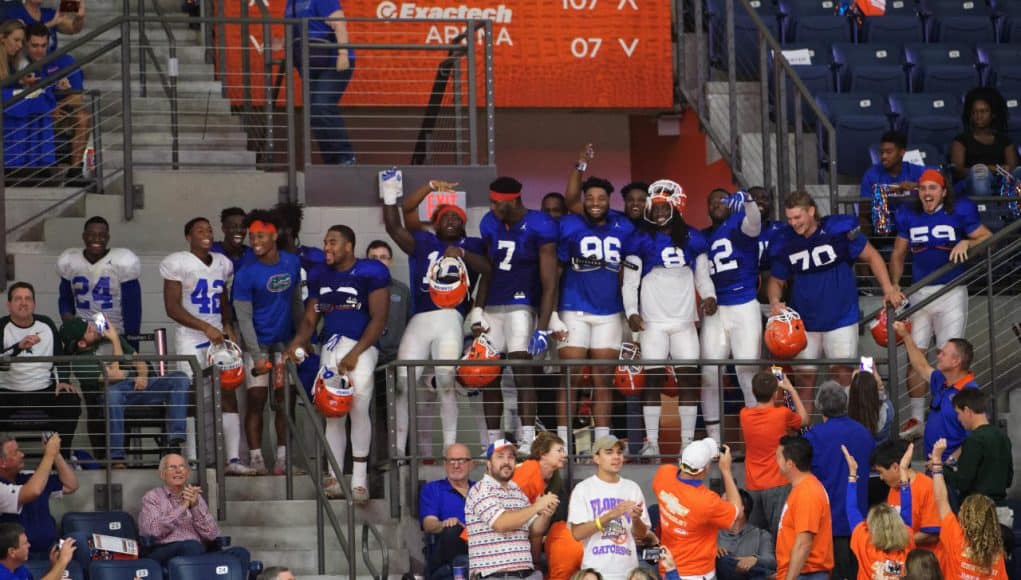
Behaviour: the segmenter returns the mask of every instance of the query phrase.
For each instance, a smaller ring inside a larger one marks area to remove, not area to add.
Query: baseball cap
[[[927,182],[936,182],[940,187],[945,187],[945,179],[942,173],[937,170],[929,168],[925,170],[919,178],[918,183]]]
[[[486,454],[487,459],[491,458],[496,452],[506,448],[512,448],[516,449],[516,446],[510,441],[506,439],[501,438],[496,440],[487,447]]]
[[[684,470],[690,473],[698,473],[705,469],[719,454],[719,447],[716,441],[711,438],[706,438],[694,442],[690,444],[683,450],[681,458],[681,465]]]
[[[592,456],[603,450],[608,450],[620,445],[623,450],[623,442],[613,435],[605,435],[595,440],[592,445],[591,450]]]
[[[59,333],[60,340],[66,352],[73,352],[77,350],[76,345],[77,341],[83,338],[86,333],[88,322],[80,318],[74,318],[65,322],[61,327]]]

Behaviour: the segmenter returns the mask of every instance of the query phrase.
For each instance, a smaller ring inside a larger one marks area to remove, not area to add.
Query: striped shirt
[[[200,496],[196,504],[190,508],[184,506],[181,493],[175,493],[166,485],[146,492],[142,499],[142,508],[138,519],[140,535],[153,537],[156,545],[189,540],[194,540],[204,543],[214,540],[220,534],[216,519],[209,511],[205,500]]]
[[[470,489],[466,497],[465,514],[468,537],[468,553],[470,565],[470,574],[490,575],[494,573],[533,569],[528,529],[525,524],[513,531],[501,533],[493,530],[492,526],[505,510],[518,510],[528,507],[530,503],[525,495],[514,481],[508,481],[506,487],[487,474]]]

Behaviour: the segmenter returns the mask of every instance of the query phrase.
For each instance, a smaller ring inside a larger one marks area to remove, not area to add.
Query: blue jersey
[[[332,268],[326,269],[310,282],[310,298],[318,299],[317,310],[324,319],[323,335],[328,339],[336,334],[356,341],[360,339],[370,319],[368,296],[375,290],[388,287],[390,282],[389,269],[379,260],[356,259],[355,264],[347,270],[339,271]]]
[[[620,213],[610,212],[604,225],[593,225],[585,218],[576,214],[565,215],[560,221],[560,238],[557,252],[559,261],[565,265],[561,288],[560,309],[599,315],[615,314],[623,310],[620,282],[620,270],[623,250],[634,232],[633,223]]]
[[[242,264],[249,259],[254,257],[254,252],[248,245],[242,245],[243,251],[240,257],[235,258],[227,254],[222,242],[218,241],[214,241],[210,249],[211,252],[219,253],[224,255],[231,260],[234,270],[235,275],[237,274]]]
[[[689,227],[688,238],[682,248],[676,247],[670,235],[660,232],[650,232],[643,230],[634,233],[625,244],[623,252],[625,256],[636,256],[642,259],[642,273],[643,277],[657,267],[670,268],[678,268],[685,267],[694,270],[697,257],[707,252],[706,240],[700,231]]]
[[[741,211],[732,213],[721,225],[705,229],[704,233],[708,247],[708,255],[710,266],[710,274],[717,293],[717,303],[726,306],[742,304],[755,300],[759,276],[759,237],[751,237],[742,232],[741,227],[746,214]]]
[[[485,245],[482,239],[475,237],[465,237],[452,242],[441,241],[434,233],[423,231],[412,232],[415,244],[414,254],[409,257],[409,286],[413,295],[412,300],[415,314],[439,309],[430,298],[428,276],[431,268],[444,254],[447,248],[452,245],[462,248],[466,251],[482,255],[486,254]],[[467,310],[468,304],[466,300],[457,308],[463,316]],[[474,282],[478,275],[469,268],[469,279]]]
[[[857,217],[844,215],[832,215],[821,219],[815,232],[807,238],[797,234],[788,225],[770,246],[771,264],[771,276],[793,283],[791,305],[802,317],[807,331],[824,332],[857,323],[860,316],[857,288],[852,265],[868,242],[860,232]]]
[[[783,222],[777,221],[763,221],[758,239],[759,271],[770,271],[771,263],[769,249],[771,243],[776,239],[778,235],[786,226]]]
[[[235,276],[232,288],[234,301],[251,301],[253,309],[253,320],[259,344],[265,346],[277,343],[288,343],[293,337],[295,332],[291,307],[294,293],[300,289],[300,267],[298,259],[294,254],[279,251],[277,264],[265,264],[252,254],[250,258],[244,260],[240,269]]]
[[[295,254],[298,257],[301,268],[301,283],[302,301],[305,303],[311,294],[310,289],[314,280],[328,270],[328,266],[326,264],[324,252],[319,248],[302,245],[296,248]]]
[[[556,243],[558,236],[558,225],[551,217],[539,211],[528,210],[522,219],[510,226],[505,225],[491,211],[485,215],[480,224],[481,237],[486,244],[488,255],[493,265],[488,301],[488,305],[526,305],[538,308],[542,292],[539,261],[540,248],[547,244]]]
[[[956,244],[975,232],[981,225],[976,205],[968,199],[959,199],[954,202],[953,210],[949,214],[942,205],[932,214],[916,211],[912,204],[904,204],[897,213],[897,236],[908,241],[913,256],[912,271],[912,279],[916,282],[949,262],[951,252]],[[965,266],[961,265],[934,280],[931,284],[946,284],[964,272]]]

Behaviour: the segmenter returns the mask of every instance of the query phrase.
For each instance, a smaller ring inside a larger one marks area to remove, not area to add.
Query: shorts
[[[378,357],[378,350],[374,346],[367,349],[359,355],[355,368],[348,374],[355,399],[371,399],[374,391],[374,373]],[[320,367],[327,367],[335,372],[340,361],[356,346],[357,341],[350,338],[335,335],[324,344],[320,356]]]
[[[693,322],[664,323],[654,322],[644,322],[645,329],[641,333],[641,342],[642,358],[648,360],[661,360],[668,359],[686,361],[697,361],[700,352],[698,333]],[[646,368],[661,368],[660,364]],[[682,366],[688,366],[697,365],[697,362],[691,364]]]
[[[795,357],[799,360],[806,359],[827,358],[840,359],[838,358],[850,359],[858,357],[858,324],[853,324],[823,332],[807,332],[807,347]],[[797,368],[815,368],[809,365],[801,365]]]
[[[536,319],[534,311],[531,307],[522,305],[486,306],[485,315],[490,327],[487,335],[494,349],[502,354],[522,352],[528,352],[528,345],[535,329]]]
[[[268,388],[270,384],[270,378],[273,372],[268,372],[256,375],[252,371],[254,367],[255,360],[250,352],[244,352],[245,384],[245,388]]]
[[[923,351],[928,348],[934,335],[939,348],[951,339],[965,337],[968,313],[968,295],[966,287],[960,286],[950,290],[943,296],[930,303],[910,317],[912,325],[912,338]],[[942,285],[925,286],[910,296],[909,301],[919,301],[943,289]]]
[[[622,331],[622,320],[619,313],[604,315],[591,314],[577,311],[561,311],[559,316],[568,329],[568,338],[560,344],[560,348],[577,348],[610,350],[619,351],[621,343]]]

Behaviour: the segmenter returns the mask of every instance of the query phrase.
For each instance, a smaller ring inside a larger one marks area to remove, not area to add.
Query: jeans
[[[737,569],[737,558],[729,555],[716,558],[716,572],[718,580],[765,580],[771,574],[775,573],[775,570],[769,570],[760,564],[756,564],[746,572],[739,572]]]
[[[330,165],[345,165],[354,163],[355,158],[339,103],[353,74],[355,62],[351,60],[351,68],[344,71],[338,71],[334,68],[320,68],[309,71],[307,85],[310,91],[310,126],[317,143],[320,154],[324,163]]]
[[[993,168],[982,164],[977,164],[970,168],[967,177],[956,183],[954,187],[955,193],[962,197],[998,195],[1001,178],[993,172]],[[1021,179],[1021,167],[1018,167],[1012,172],[1015,179]]]
[[[205,546],[196,540],[186,540],[153,546],[145,556],[165,566],[173,558],[180,556],[193,556],[207,553]],[[240,564],[246,578],[249,572],[251,556],[248,550],[242,547],[231,547],[224,549],[221,553],[234,559]]]
[[[109,418],[111,454],[112,459],[124,459],[125,419],[125,410],[127,406],[140,405],[168,405],[167,432],[169,441],[185,441],[185,427],[189,396],[190,380],[183,372],[175,371],[163,377],[149,379],[147,387],[139,391],[134,390],[134,379],[128,379],[112,385],[107,392],[107,405]]]

